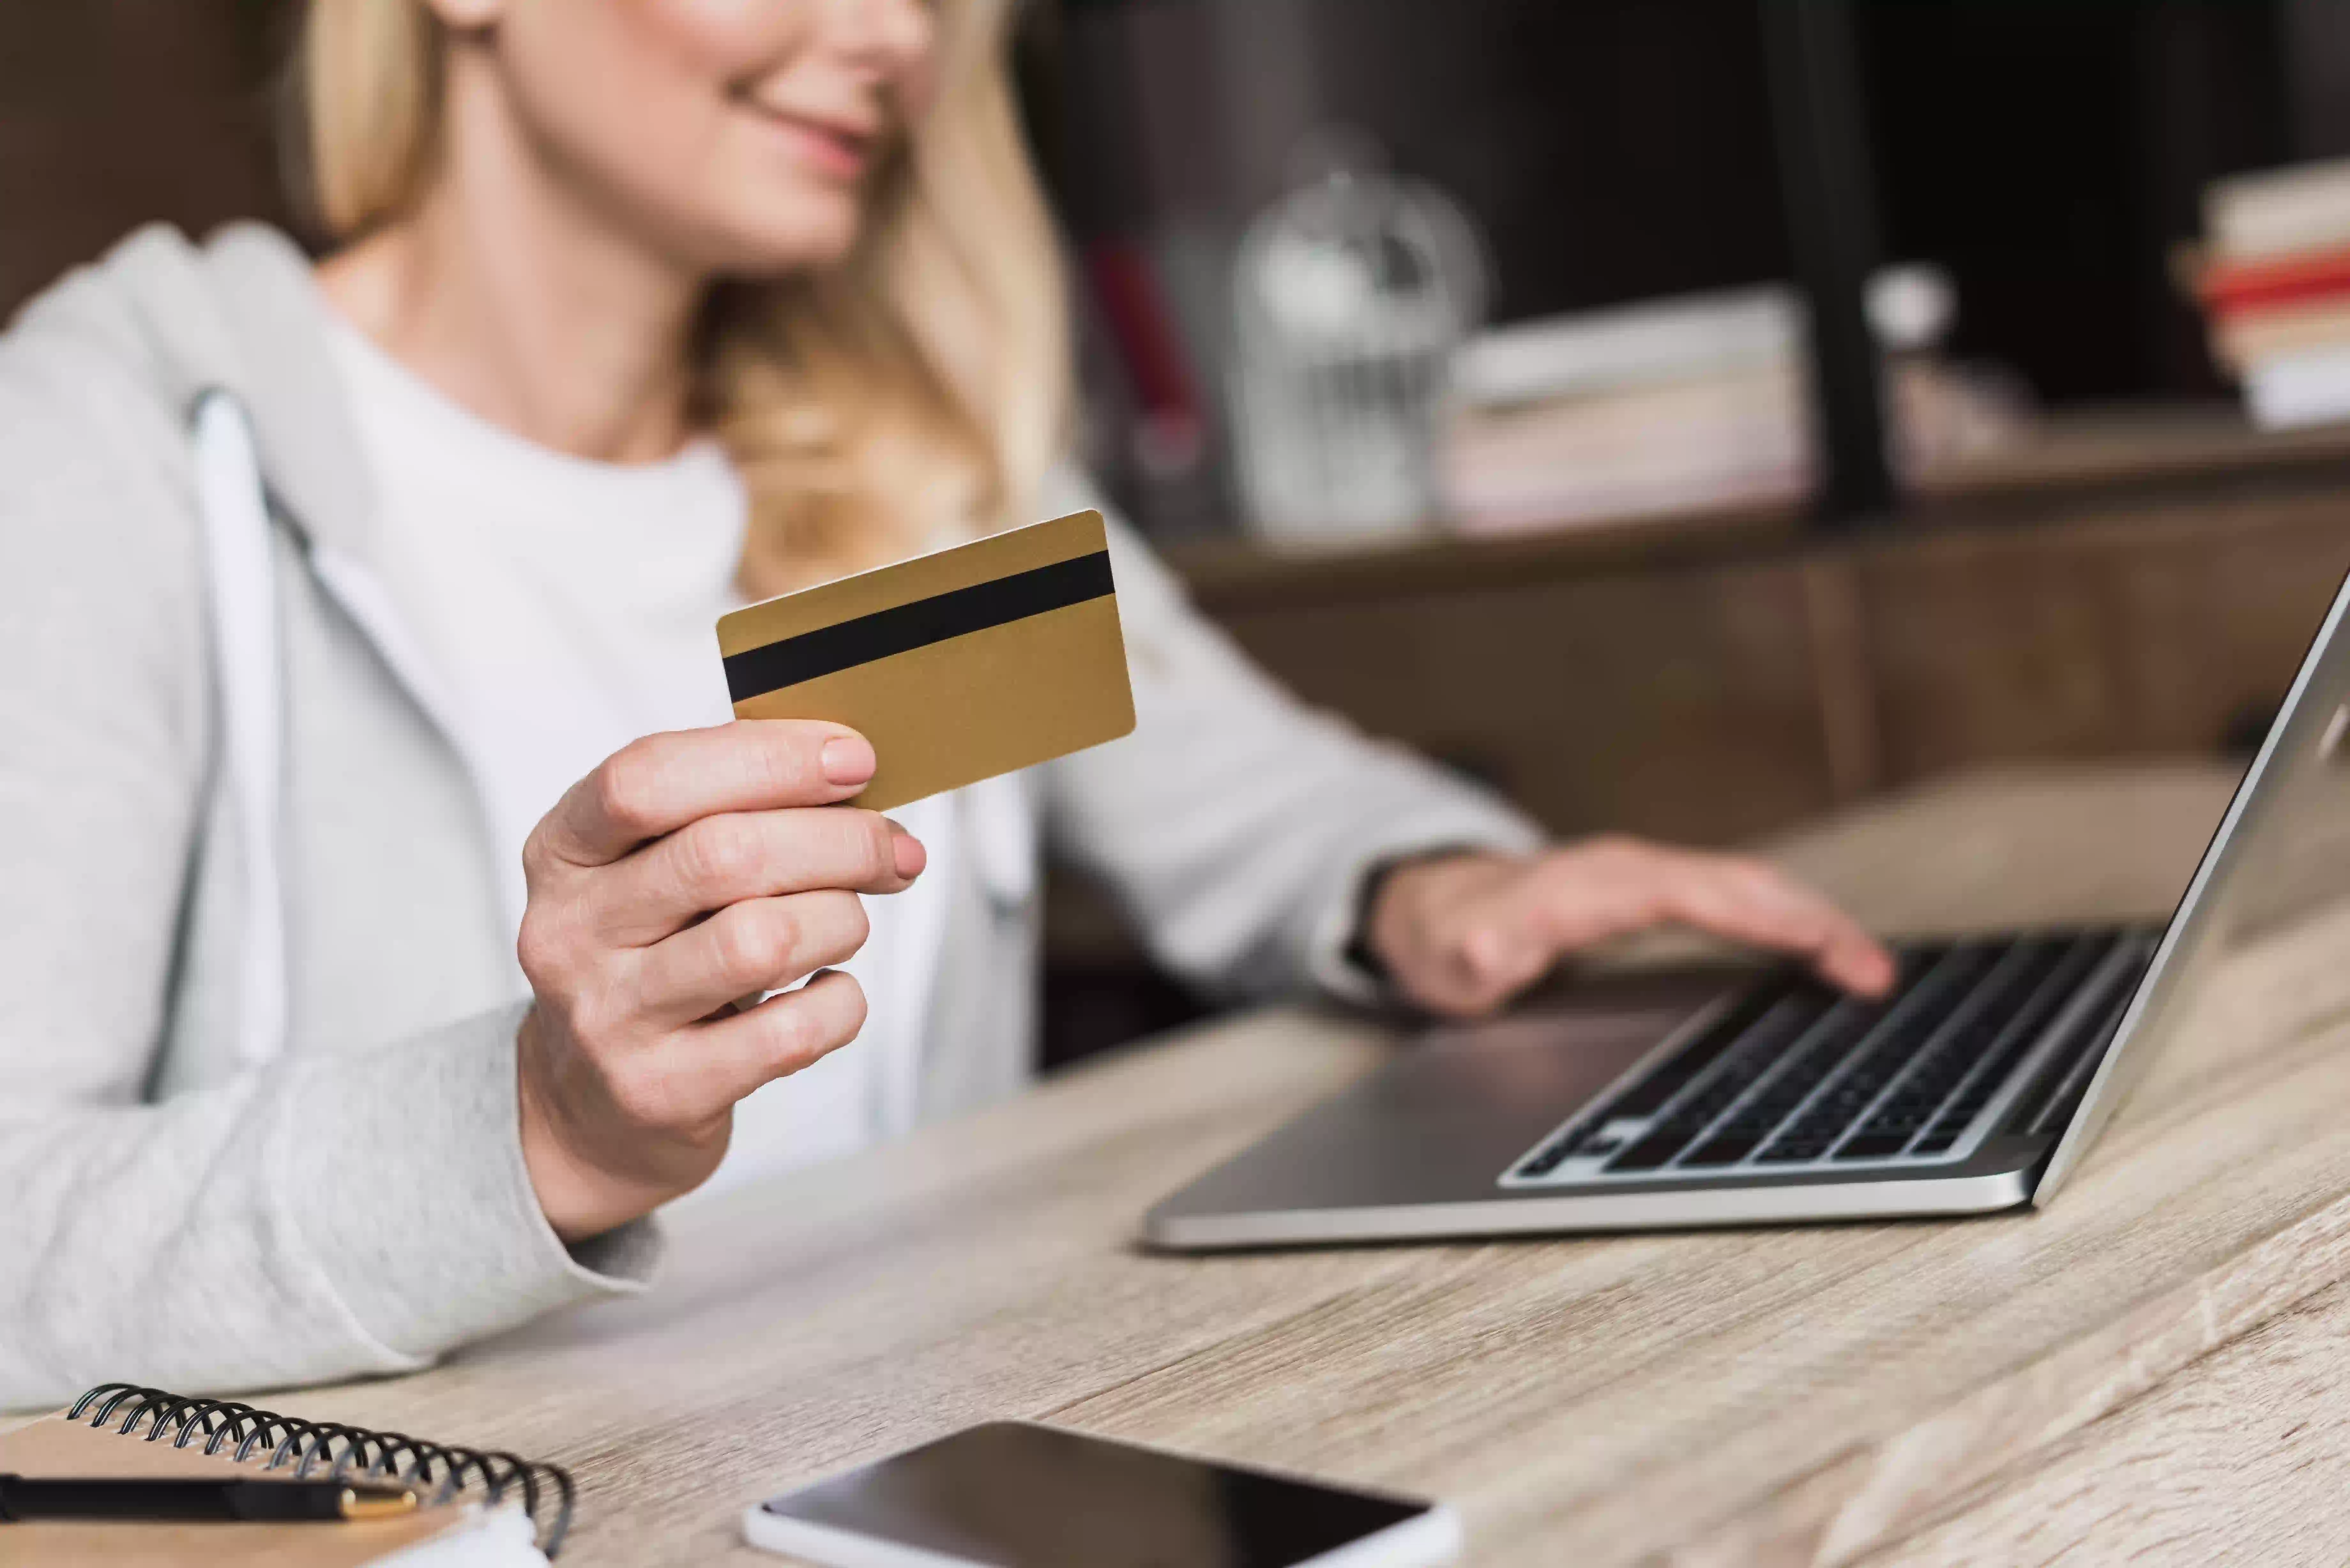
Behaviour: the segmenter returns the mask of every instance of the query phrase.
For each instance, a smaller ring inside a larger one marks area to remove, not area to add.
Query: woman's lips
[[[746,108],[785,142],[799,159],[822,175],[849,182],[862,176],[868,161],[875,136],[866,128],[805,116],[752,102]]]

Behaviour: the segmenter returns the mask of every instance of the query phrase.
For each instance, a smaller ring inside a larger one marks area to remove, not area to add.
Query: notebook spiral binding
[[[571,1521],[576,1490],[570,1475],[560,1467],[525,1460],[512,1453],[440,1445],[390,1432],[287,1417],[232,1401],[182,1397],[131,1384],[111,1383],[90,1388],[71,1406],[67,1417],[131,1435],[146,1422],[146,1442],[171,1437],[173,1447],[186,1448],[200,1435],[206,1456],[228,1451],[233,1462],[243,1463],[265,1452],[265,1470],[291,1467],[295,1478],[389,1481],[431,1490],[426,1500],[433,1506],[452,1501],[476,1477],[487,1503],[497,1504],[516,1489],[547,1558],[557,1556]]]

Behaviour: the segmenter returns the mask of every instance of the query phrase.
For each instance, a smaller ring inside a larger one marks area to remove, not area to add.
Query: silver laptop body
[[[2350,757],[2336,759],[2350,716],[2350,644],[2341,635],[2350,588],[2345,580],[2168,924],[2006,933],[1902,948],[1902,980],[1890,999],[1871,1004],[1839,996],[1792,970],[1624,976],[1488,1024],[1437,1028],[1382,1069],[1162,1201],[1146,1217],[1146,1241],[1173,1251],[1545,1231],[1596,1231],[1987,1212],[2048,1201],[2176,1026],[2211,957],[2272,914],[2312,902],[2312,847],[2343,819]]]

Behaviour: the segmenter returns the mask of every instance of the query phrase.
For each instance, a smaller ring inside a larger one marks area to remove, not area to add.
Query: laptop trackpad
[[[1496,1183],[1513,1163],[1721,992],[1724,981],[1717,975],[1655,989],[1632,1006],[1566,1006],[1478,1025],[1439,1028],[1361,1085],[1311,1110],[1170,1201],[1174,1211],[1191,1213],[1297,1208],[1339,1208],[1513,1197]]]

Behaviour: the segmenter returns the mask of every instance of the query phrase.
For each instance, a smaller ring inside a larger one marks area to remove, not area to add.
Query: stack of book
[[[1456,410],[1440,452],[1448,519],[1461,533],[1504,533],[1802,499],[1815,484],[1803,303],[1793,287],[1774,285],[1523,323],[1481,335],[1455,362]],[[1934,351],[1956,308],[1950,280],[1932,267],[1904,266],[1879,272],[1869,286],[1869,317],[1883,354],[1891,462],[1913,479],[2014,445],[2030,423],[2029,400],[2011,379],[1944,363]]]
[[[2206,312],[2214,359],[2242,384],[2250,414],[2262,427],[2282,428],[2350,419],[2350,159],[2236,177],[2214,184],[2205,194],[2205,252],[2194,271],[2194,286]]]

